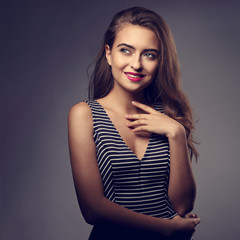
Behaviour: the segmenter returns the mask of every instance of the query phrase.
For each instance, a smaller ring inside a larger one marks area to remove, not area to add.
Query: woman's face
[[[119,30],[116,36],[112,49],[106,44],[106,54],[107,60],[112,69],[112,73],[114,80],[114,88],[119,87],[127,91],[132,92],[137,92],[141,91],[151,83],[155,76],[159,62],[159,52],[160,54],[159,43],[156,34],[148,28],[130,24],[128,24]]]

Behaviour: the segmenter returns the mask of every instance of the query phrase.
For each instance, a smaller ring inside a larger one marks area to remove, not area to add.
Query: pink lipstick
[[[125,72],[126,77],[131,81],[137,82],[138,81],[142,80],[145,76],[145,75],[139,73],[129,72]]]

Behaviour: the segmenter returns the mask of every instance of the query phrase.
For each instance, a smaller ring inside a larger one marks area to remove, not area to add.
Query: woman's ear
[[[105,45],[105,49],[106,57],[107,60],[109,65],[111,66],[111,50],[109,46],[110,45]]]

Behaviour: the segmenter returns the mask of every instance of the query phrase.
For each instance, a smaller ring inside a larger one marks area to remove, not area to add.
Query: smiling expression
[[[157,37],[154,32],[147,28],[143,27],[137,25],[127,24],[119,30],[116,37],[113,45],[111,49],[107,44],[106,47],[106,57],[109,64],[112,68],[112,73],[114,81],[114,88],[119,88],[132,92],[137,92],[141,91],[151,83],[155,76],[157,69],[159,61],[159,43]]]

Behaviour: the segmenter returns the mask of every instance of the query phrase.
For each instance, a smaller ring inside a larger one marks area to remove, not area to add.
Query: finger
[[[134,101],[132,101],[132,104],[137,107],[143,110],[148,113],[157,113],[155,112],[157,111],[152,108],[144,104]]]
[[[200,218],[196,218],[194,219],[195,221],[195,225],[198,225],[200,222],[201,221]]]
[[[140,132],[145,131],[151,133],[151,132],[148,126],[146,125],[142,125],[137,127],[132,129],[133,132]]]
[[[189,218],[193,217],[193,213],[189,213],[184,216],[185,218]]]
[[[125,118],[132,120],[137,119],[148,119],[148,114],[127,114],[126,113]]]
[[[197,214],[195,214],[191,212],[191,213],[186,214],[184,217],[187,218],[194,218],[198,217]]]
[[[200,217],[196,214],[194,214],[195,216],[195,218],[199,218]]]
[[[127,125],[129,127],[136,127],[140,125],[146,125],[147,123],[147,121],[142,119],[134,121],[131,122],[128,122]]]

